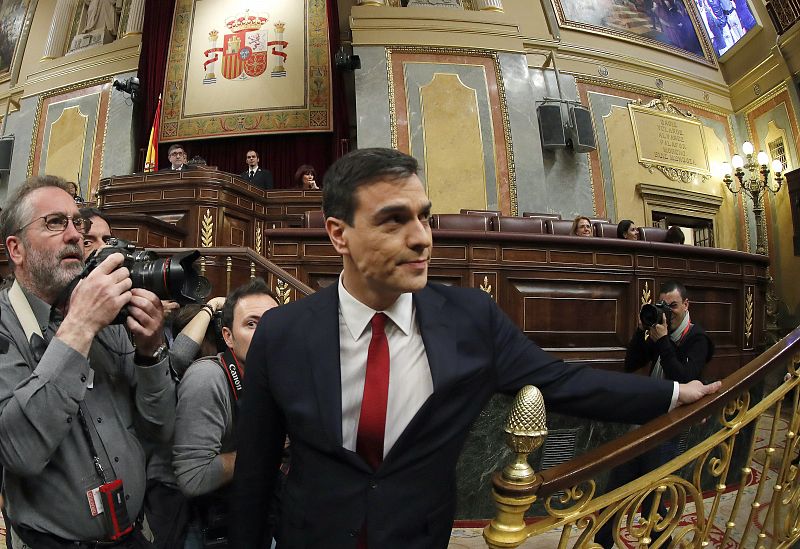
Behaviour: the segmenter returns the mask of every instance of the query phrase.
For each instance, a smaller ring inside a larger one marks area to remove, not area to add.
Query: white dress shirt
[[[402,294],[392,306],[383,311],[376,311],[360,302],[344,288],[341,276],[338,283],[339,307],[340,370],[342,391],[342,436],[344,448],[355,451],[360,413],[363,396],[368,349],[372,335],[370,321],[376,312],[384,312],[389,320],[385,327],[390,356],[389,388],[384,443],[384,457],[386,456],[415,415],[433,392],[433,382],[422,337],[418,325],[411,292]]]
[[[385,326],[390,355],[390,374],[384,445],[384,457],[386,456],[410,422],[433,392],[433,382],[423,340],[416,319],[416,313],[411,293],[401,294],[397,301],[384,311],[376,311],[357,300],[345,288],[340,274],[338,285],[339,308],[340,371],[342,392],[342,433],[343,447],[356,452],[357,433],[365,381],[368,349],[371,338],[370,321],[376,312],[384,312],[390,321]],[[673,391],[668,412],[678,407],[679,383],[673,382]]]

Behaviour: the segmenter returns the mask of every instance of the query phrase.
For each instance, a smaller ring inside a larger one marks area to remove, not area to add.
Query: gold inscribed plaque
[[[679,169],[706,176],[710,175],[706,142],[702,123],[698,120],[666,113],[642,106],[630,104],[629,109],[639,163],[646,165],[653,165]]]

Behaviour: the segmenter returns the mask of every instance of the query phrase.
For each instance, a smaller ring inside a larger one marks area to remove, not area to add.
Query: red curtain
[[[342,145],[349,137],[347,106],[343,83],[343,75],[332,66],[333,132],[280,134],[196,140],[182,143],[190,158],[198,155],[205,159],[209,165],[231,173],[242,173],[245,169],[245,154],[251,149],[259,153],[261,166],[272,170],[276,188],[287,188],[292,186],[294,173],[300,164],[310,164],[315,167],[320,182],[325,171],[340,155]],[[141,99],[136,117],[139,123],[136,129],[137,149],[144,151],[146,145],[159,94],[163,88],[175,0],[147,0],[143,32],[143,42],[138,74],[141,82]],[[335,0],[327,0],[329,27],[330,56],[332,60],[340,45],[337,4]],[[159,145],[159,165],[164,168],[167,164],[167,150],[171,143]],[[142,169],[142,161],[137,161],[136,170]]]

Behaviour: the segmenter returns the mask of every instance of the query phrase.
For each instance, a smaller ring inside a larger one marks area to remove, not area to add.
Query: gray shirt
[[[177,484],[172,465],[172,442],[166,443],[156,441],[142,440],[147,458],[147,481],[153,480],[177,489]],[[179,334],[174,340],[169,352],[171,368],[180,378],[200,351],[200,345],[184,334]]]
[[[174,424],[176,394],[167,359],[152,366],[135,366],[132,345],[122,325],[103,328],[93,341],[88,359],[53,335],[58,328],[50,320],[50,306],[31,294],[25,293],[46,341],[31,346],[9,301],[8,290],[0,291],[0,342],[9,344],[6,352],[0,352],[0,462],[4,468],[4,487],[8,517],[15,523],[70,540],[106,539],[102,515],[92,518],[86,492],[103,484],[93,466],[91,451],[77,414],[80,406],[108,481],[120,478],[123,482],[129,518],[134,519],[139,514],[145,489],[145,459],[140,436],[162,441],[170,440]]]
[[[232,401],[229,384],[217,357],[204,357],[193,363],[186,371],[178,387],[178,395],[173,452],[173,465],[180,490],[192,497],[209,493],[224,485],[221,453],[234,451]]]

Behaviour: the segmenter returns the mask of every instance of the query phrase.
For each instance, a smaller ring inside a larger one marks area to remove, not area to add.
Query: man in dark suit
[[[182,145],[177,143],[170,146],[168,150],[168,158],[170,163],[169,167],[158,170],[159,172],[174,171],[186,171],[192,169],[193,167],[187,164],[187,153]]]
[[[269,190],[273,188],[273,177],[270,169],[261,168],[259,165],[260,158],[257,152],[253,150],[249,150],[246,155],[246,161],[248,169],[239,175],[246,180],[252,185],[256,186],[264,190]]]
[[[282,502],[279,548],[437,549],[447,547],[455,509],[455,466],[470,425],[494,392],[512,393],[528,383],[540,387],[549,410],[602,419],[644,422],[681,403],[691,402],[719,387],[698,382],[679,386],[671,381],[598,371],[566,364],[534,345],[483,291],[427,283],[427,272],[432,246],[429,220],[431,204],[418,177],[416,159],[391,149],[359,149],[342,158],[326,173],[323,200],[327,232],[344,265],[338,283],[291,304],[269,311],[260,322],[247,358],[248,368],[237,436],[238,452],[234,478],[232,548],[259,549],[265,542],[264,525],[286,433],[291,441],[291,466]]]

